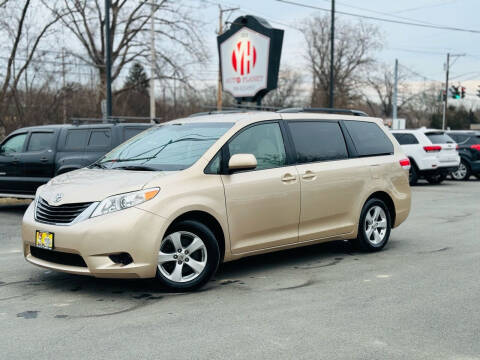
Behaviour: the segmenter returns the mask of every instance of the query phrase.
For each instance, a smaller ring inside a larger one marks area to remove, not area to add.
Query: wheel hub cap
[[[373,245],[380,245],[384,240],[386,235],[387,229],[387,218],[384,210],[379,206],[374,206],[368,210],[365,220],[364,230],[367,238],[369,242]]]
[[[180,231],[167,235],[162,241],[158,257],[158,269],[162,276],[171,281],[180,283],[194,280],[202,273],[206,266],[207,260],[207,250],[205,244],[201,238],[191,232],[183,231]]]

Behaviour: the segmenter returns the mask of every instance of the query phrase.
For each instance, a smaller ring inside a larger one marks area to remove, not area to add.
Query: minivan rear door
[[[293,119],[287,121],[296,154],[296,167],[300,177],[301,191],[301,208],[299,228],[299,242],[328,238],[339,235],[350,233],[354,230],[358,213],[358,204],[362,190],[370,178],[369,169],[365,167],[355,159],[350,159],[344,137],[338,121]]]

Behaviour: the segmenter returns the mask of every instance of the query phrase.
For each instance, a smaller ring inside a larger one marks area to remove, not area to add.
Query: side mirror
[[[257,161],[254,155],[252,154],[236,154],[232,156],[231,157],[229,161],[228,166],[228,167],[230,171],[248,170],[255,169],[257,166]]]

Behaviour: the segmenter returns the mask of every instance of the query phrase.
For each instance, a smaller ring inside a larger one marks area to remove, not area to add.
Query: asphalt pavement
[[[134,281],[96,279],[59,273],[36,267],[24,261],[21,251],[20,225],[26,202],[0,202],[0,359],[7,359],[346,359],[450,359],[465,360],[480,359],[480,181],[458,182],[448,181],[438,186],[422,184],[413,188],[412,211],[407,221],[392,232],[390,241],[384,251],[372,254],[359,253],[346,242],[328,243],[244,259],[223,265],[213,281],[201,292],[182,294],[167,293],[148,280]]]

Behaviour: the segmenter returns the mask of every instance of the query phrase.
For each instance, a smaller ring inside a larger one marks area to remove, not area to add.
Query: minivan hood
[[[56,177],[39,189],[38,195],[54,206],[69,203],[80,203],[100,201],[110,196],[118,194],[140,190],[149,182],[155,178],[168,175],[175,172],[137,171],[121,170],[89,169],[85,168],[63,174]]]

